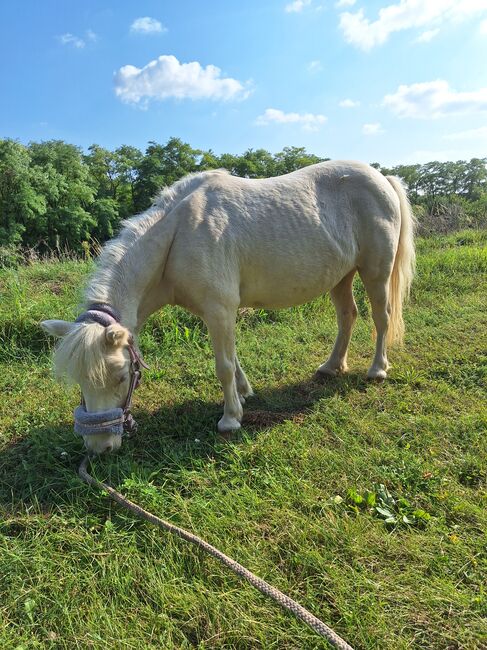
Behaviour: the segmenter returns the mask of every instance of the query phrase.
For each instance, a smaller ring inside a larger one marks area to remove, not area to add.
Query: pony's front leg
[[[211,314],[207,314],[205,318],[213,344],[215,357],[216,373],[222,385],[224,396],[224,411],[223,416],[218,423],[218,431],[223,432],[233,431],[240,428],[240,422],[244,414],[237,390],[236,377],[237,364],[235,350],[235,330],[236,310],[221,307],[211,309]]]

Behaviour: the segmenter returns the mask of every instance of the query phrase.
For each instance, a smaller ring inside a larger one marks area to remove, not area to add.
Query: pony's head
[[[95,322],[69,322],[61,320],[48,320],[41,323],[43,329],[59,340],[54,355],[54,368],[56,377],[80,385],[84,401],[85,412],[88,417],[115,409],[124,408],[130,387],[132,360],[130,351],[133,341],[130,331],[118,323],[105,327]],[[108,426],[108,432],[101,432],[82,436],[89,451],[96,453],[117,450],[121,444],[121,435],[110,431]]]

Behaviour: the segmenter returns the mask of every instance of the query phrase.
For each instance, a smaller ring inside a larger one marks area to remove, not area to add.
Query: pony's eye
[[[121,384],[125,382],[128,378],[128,375],[123,375],[119,380],[119,384]]]

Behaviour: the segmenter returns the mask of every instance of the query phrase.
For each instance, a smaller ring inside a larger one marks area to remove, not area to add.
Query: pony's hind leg
[[[387,372],[390,367],[387,357],[387,353],[386,342],[391,310],[389,303],[389,276],[385,279],[381,277],[377,278],[370,277],[367,273],[360,271],[360,274],[370,301],[372,310],[372,315],[376,330],[376,344],[375,355],[372,364],[367,373],[368,379],[377,379],[382,380],[387,377]]]
[[[250,383],[241,367],[237,355],[235,358],[236,367],[235,376],[237,388],[238,393],[241,404],[245,404],[245,398],[253,395],[253,391]]]
[[[240,428],[240,421],[243,415],[243,410],[239,398],[236,381],[237,363],[235,349],[235,327],[236,311],[223,306],[217,307],[213,306],[210,312],[206,314],[204,319],[207,324],[214,348],[216,373],[222,385],[224,396],[224,413],[218,424],[218,431],[225,432],[236,430]]]
[[[328,360],[319,367],[317,372],[322,375],[335,376],[339,374],[344,373],[348,370],[347,361],[347,354],[353,326],[357,316],[357,308],[353,297],[352,286],[353,280],[355,273],[355,268],[343,278],[330,292],[331,298],[336,310],[338,327],[338,333],[334,347]]]

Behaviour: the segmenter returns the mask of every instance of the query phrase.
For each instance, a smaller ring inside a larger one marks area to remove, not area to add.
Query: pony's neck
[[[119,236],[105,246],[99,259],[97,270],[91,280],[85,294],[87,303],[102,302],[110,304],[121,312],[123,324],[136,334],[150,314],[172,300],[171,291],[163,282],[164,269],[175,232],[175,216],[171,217],[171,212],[179,202],[204,182],[207,178],[217,175],[227,174],[227,170],[214,170],[214,171],[188,175],[160,193],[153,206],[144,213],[125,222],[124,227]]]
[[[135,334],[139,332],[147,318],[166,303],[163,287],[163,272],[167,255],[167,230],[164,217],[150,212],[129,222],[118,238],[108,243],[102,252],[98,262],[98,267],[91,279],[85,293],[86,304],[97,302],[109,304],[120,312],[122,324]]]

